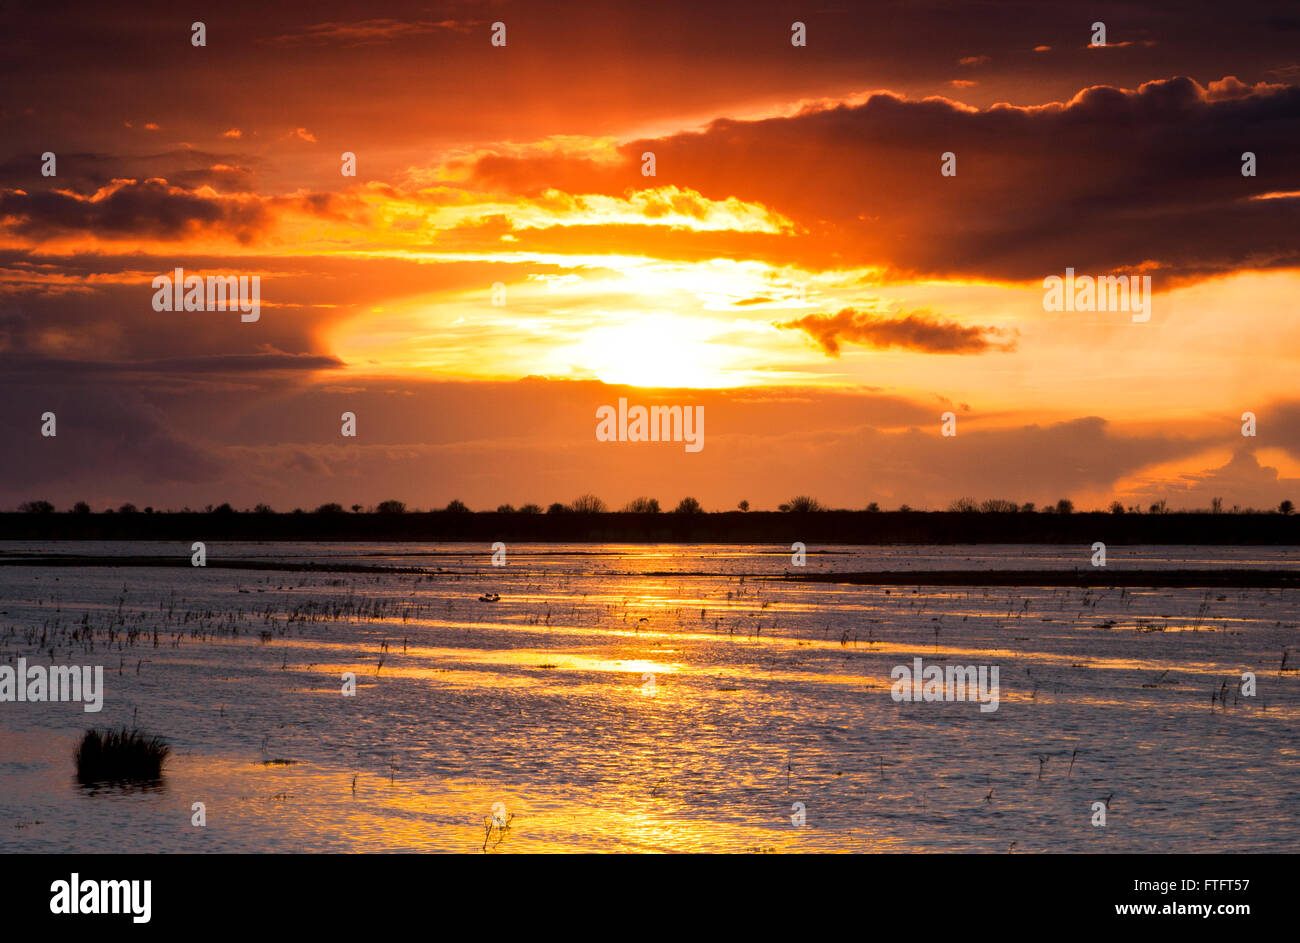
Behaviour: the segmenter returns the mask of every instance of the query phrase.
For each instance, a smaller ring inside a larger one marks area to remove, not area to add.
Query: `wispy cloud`
[[[468,21],[446,20],[437,21],[421,20],[410,21],[391,18],[376,18],[350,22],[333,21],[311,25],[298,32],[287,33],[274,37],[271,42],[289,44],[333,43],[349,46],[362,46],[388,43],[404,37],[425,35],[441,31],[466,32],[474,24]]]
[[[776,323],[777,328],[803,330],[830,356],[839,357],[842,343],[850,343],[880,349],[895,347],[930,353],[966,354],[1014,350],[1014,339],[1002,341],[1005,332],[997,328],[963,325],[937,317],[925,310],[917,310],[900,317],[846,308],[834,315],[813,314],[789,321]]]

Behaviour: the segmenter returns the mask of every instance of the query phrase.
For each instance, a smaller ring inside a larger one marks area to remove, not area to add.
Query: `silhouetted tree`
[[[1073,513],[1074,509],[1073,502],[1067,498],[1058,499],[1056,506],[1056,513],[1066,515]]]
[[[548,507],[547,512],[549,514],[557,514],[566,513],[570,510],[567,506],[560,502],[554,502]]]
[[[469,513],[470,511],[467,505],[458,499],[452,499],[448,504],[445,509],[446,512],[455,513]]]
[[[507,503],[500,505],[497,509],[497,513],[514,513],[515,510],[513,506]]]
[[[947,511],[961,513],[969,513],[977,511],[978,507],[975,499],[968,497],[964,497],[955,500],[950,503]]]
[[[328,503],[320,505],[314,513],[321,514],[340,514],[345,512],[343,506],[337,503]]]
[[[80,514],[87,514],[91,513],[91,509],[87,502],[79,501],[74,504],[72,509],[73,513]]]
[[[1294,506],[1291,500],[1283,500],[1279,505],[1278,509],[1280,514],[1289,515],[1294,512]]]
[[[126,514],[138,513],[138,508],[133,504],[128,502],[120,506],[119,513]],[[208,507],[209,511],[211,510],[211,506]]]
[[[674,512],[680,514],[693,514],[702,513],[703,509],[699,501],[692,497],[684,497],[679,503]]]
[[[385,500],[377,505],[376,509],[377,513],[384,514],[400,514],[406,512],[406,507],[405,503],[397,500]]]
[[[27,501],[20,504],[18,509],[21,513],[36,514],[40,514],[51,513],[55,511],[55,507],[51,502],[43,500]]]
[[[738,509],[743,512],[747,512],[751,506],[747,500],[741,500],[738,505]]]
[[[532,503],[521,505],[519,512],[525,514],[539,514],[543,511],[540,506]]]
[[[654,498],[642,497],[638,497],[627,503],[622,510],[626,513],[660,513],[661,509],[658,501]]]
[[[570,510],[576,513],[606,513],[607,507],[603,500],[593,494],[588,493],[580,496],[572,501],[570,505]]]
[[[1112,502],[1109,508],[1110,512],[1115,515],[1121,515],[1125,513],[1125,509],[1121,502],[1117,500]]]
[[[866,512],[878,513],[880,510],[879,506],[877,502],[870,502],[866,508]]]
[[[254,506],[254,513],[266,515],[267,514],[274,514],[273,508],[268,504],[260,503]],[[358,506],[354,506],[354,511],[360,507]]]
[[[1000,499],[987,499],[981,503],[979,510],[984,513],[1016,513],[1019,509],[1018,505],[1008,500]]]

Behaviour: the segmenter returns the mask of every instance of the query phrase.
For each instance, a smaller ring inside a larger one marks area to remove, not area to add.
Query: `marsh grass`
[[[485,835],[482,849],[485,854],[489,851],[489,843],[493,850],[500,845],[505,838],[515,816],[511,813],[503,820],[496,814],[484,817]],[[496,838],[495,842],[491,841],[495,830]]]
[[[170,747],[162,738],[146,734],[138,729],[122,727],[116,730],[89,729],[84,735],[75,753],[78,780],[83,784],[126,782],[157,782],[161,780],[163,764],[170,753]]]

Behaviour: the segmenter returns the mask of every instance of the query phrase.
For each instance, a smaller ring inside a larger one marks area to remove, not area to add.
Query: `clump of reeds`
[[[138,729],[122,727],[116,730],[87,729],[78,747],[75,756],[78,780],[84,784],[111,782],[151,782],[161,780],[163,764],[170,752],[170,746],[160,737],[148,735]]]

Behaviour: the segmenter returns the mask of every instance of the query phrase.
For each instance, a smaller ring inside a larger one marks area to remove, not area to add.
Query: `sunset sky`
[[[962,496],[1102,507],[1109,503],[1272,507],[1300,496],[1300,14],[1294,3],[666,3],[263,4],[0,5],[0,425],[5,437],[0,508],[33,499],[164,507],[268,503],[278,509],[399,499],[425,509],[459,498],[476,510],[597,493],[615,508],[643,493],[670,507],[689,493],[710,509],[768,508],[803,493],[836,507],[942,507]],[[596,408],[619,401],[705,406],[704,447],[596,441]],[[1121,312],[1045,312],[1043,278],[1069,269],[1088,275],[1150,274],[1155,295],[1148,323]],[[261,314],[154,311],[152,279],[180,267],[188,274],[261,276]],[[358,437],[340,436],[341,412],[356,412]],[[957,436],[940,436],[940,415],[957,414]],[[57,414],[57,437],[41,436],[43,412]],[[1258,436],[1242,437],[1243,412],[1257,414]],[[793,22],[806,23],[807,46],[791,45]],[[1106,24],[1107,46],[1089,46],[1096,21]],[[191,45],[192,22],[203,21],[207,46]],[[42,176],[43,153],[56,154],[57,176]],[[956,154],[956,176],[940,174],[943,153]],[[1245,151],[1256,154],[1257,176],[1242,176]],[[356,155],[356,176],[341,174],[343,153]],[[505,46],[491,45],[495,22],[505,23]]]

